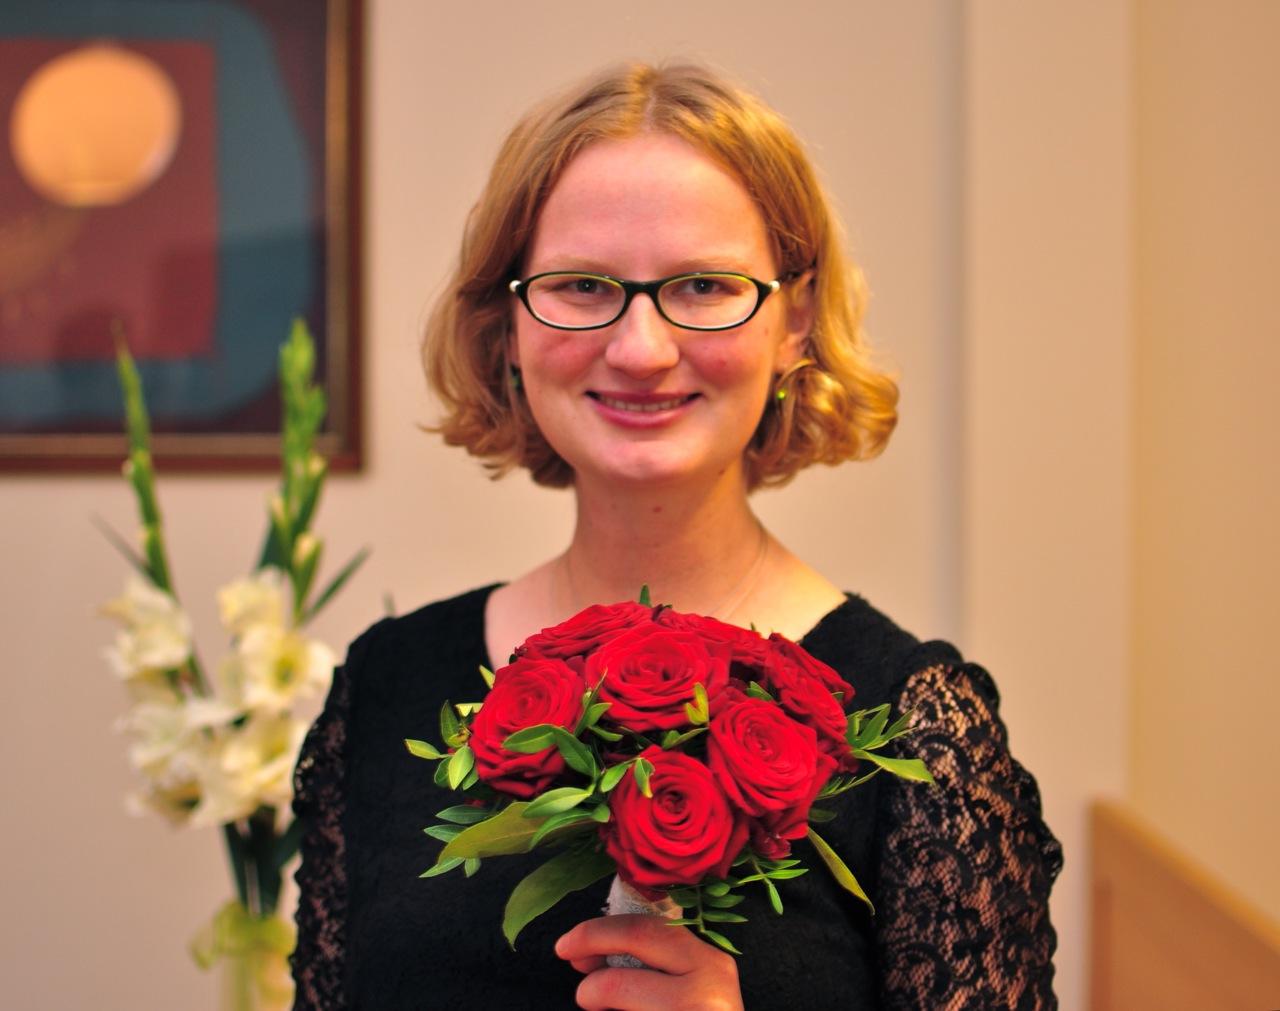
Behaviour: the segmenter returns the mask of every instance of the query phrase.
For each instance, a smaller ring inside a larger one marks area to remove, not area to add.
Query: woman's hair
[[[803,351],[802,365],[783,375],[744,454],[748,489],[787,483],[803,466],[874,457],[882,450],[896,423],[897,386],[889,376],[875,368],[860,325],[867,292],[860,272],[845,255],[839,224],[799,142],[781,117],[761,102],[702,66],[632,64],[604,72],[580,87],[534,109],[506,138],[483,193],[468,218],[456,271],[432,310],[422,347],[428,379],[445,405],[437,430],[449,444],[464,446],[498,475],[523,465],[539,484],[561,488],[573,483],[573,470],[544,439],[516,382],[508,358],[508,337],[516,304],[507,283],[520,272],[541,209],[566,166],[587,145],[599,139],[622,139],[650,131],[677,136],[731,171],[743,184],[763,216],[780,277],[813,269],[814,322]]]

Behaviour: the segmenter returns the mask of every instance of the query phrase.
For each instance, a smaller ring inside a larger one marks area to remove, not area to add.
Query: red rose
[[[708,875],[724,878],[747,840],[748,829],[744,821],[736,815],[707,766],[687,754],[651,746],[640,755],[654,765],[649,780],[652,797],[645,797],[630,771],[610,794],[611,819],[602,829],[608,854],[614,859],[623,880],[642,890],[697,883]]]
[[[623,602],[610,605],[592,605],[557,625],[544,629],[529,638],[515,650],[515,656],[522,657],[566,659],[587,654],[620,631],[651,621],[653,609],[634,602]]]
[[[830,776],[835,762],[819,752],[815,731],[792,718],[777,704],[759,699],[745,698],[727,706],[711,719],[707,743],[707,762],[730,801],[745,814],[756,817],[779,812],[797,812],[802,833],[810,804]]]
[[[851,772],[857,764],[846,739],[847,719],[845,708],[854,694],[852,686],[831,668],[791,641],[775,633],[768,639],[774,651],[766,670],[763,684],[790,714],[816,731],[819,749],[835,759],[840,769]],[[834,692],[842,693],[840,700],[834,697]]]
[[[770,642],[756,632],[700,615],[684,613],[663,609],[657,615],[658,622],[672,628],[697,634],[704,642],[720,644],[729,649],[730,676],[744,682],[759,681],[768,658],[772,652]]]
[[[495,789],[522,799],[528,799],[542,792],[565,768],[564,758],[555,747],[531,754],[509,751],[501,745],[509,735],[530,726],[547,723],[572,730],[582,712],[582,697],[586,688],[581,675],[565,662],[551,659],[520,659],[496,672],[494,685],[471,725],[470,745],[475,755],[477,773],[480,779]]]
[[[696,635],[649,623],[622,632],[587,658],[584,675],[588,684],[594,685],[603,677],[598,699],[611,705],[604,718],[610,722],[637,731],[678,728],[689,724],[683,707],[694,700],[694,684],[702,683],[714,710],[728,681],[727,651],[724,647],[708,646]]]

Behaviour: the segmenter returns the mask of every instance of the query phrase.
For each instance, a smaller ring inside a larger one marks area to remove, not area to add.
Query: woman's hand
[[[731,956],[699,938],[687,928],[670,926],[661,918],[649,915],[614,915],[584,921],[563,935],[556,943],[555,953],[586,975],[577,990],[577,1004],[587,1011],[681,1011],[686,1008],[701,1011],[742,1011],[736,961]],[[633,955],[647,965],[647,969],[613,968],[606,966],[605,955],[622,953]]]

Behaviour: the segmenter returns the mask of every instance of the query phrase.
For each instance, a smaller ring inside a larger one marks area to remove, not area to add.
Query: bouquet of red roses
[[[776,883],[807,872],[790,854],[792,841],[807,836],[838,884],[871,903],[844,862],[810,825],[834,816],[816,805],[884,771],[930,783],[922,761],[878,755],[879,748],[908,732],[909,713],[889,724],[888,706],[848,713],[853,688],[839,674],[781,635],[765,636],[706,617],[651,606],[644,591],[640,601],[594,606],[527,639],[496,674],[480,669],[491,689],[482,703],[444,704],[440,719],[445,751],[418,740],[405,741],[412,755],[437,761],[436,782],[462,792],[468,801],[441,811],[427,833],[446,843],[428,877],[460,867],[470,877],[482,858],[528,852],[539,845],[563,847],[516,886],[506,908],[502,930],[511,944],[524,925],[568,894],[612,874],[648,901],[669,898],[685,912],[670,922],[694,927],[704,938],[737,954],[730,941],[709,924],[740,922],[741,887],[759,884],[778,915],[784,909]]]

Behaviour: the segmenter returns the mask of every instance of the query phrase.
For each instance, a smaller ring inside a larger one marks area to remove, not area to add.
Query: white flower
[[[127,796],[125,800],[125,808],[131,815],[138,816],[154,813],[162,815],[176,827],[183,827],[188,824],[191,814],[200,799],[199,784],[193,775],[181,780],[177,780],[165,784],[149,783],[142,789]]]
[[[120,621],[124,627],[106,653],[108,661],[119,676],[127,679],[150,672],[167,670],[183,665],[191,651],[191,625],[189,619],[172,596],[155,587],[135,574],[131,574],[123,596],[108,602],[102,609],[103,613]]]
[[[250,626],[264,624],[279,627],[284,625],[288,607],[286,593],[289,584],[284,571],[275,567],[265,567],[250,577],[236,580],[218,591],[218,603],[222,623],[233,636],[241,636]]]
[[[121,721],[120,728],[132,734],[134,738],[129,750],[129,761],[134,768],[156,783],[165,783],[190,779],[200,762],[208,741],[207,729],[227,724],[238,715],[237,710],[213,699],[193,698],[176,702],[147,701],[136,705]]]
[[[306,722],[284,715],[252,715],[242,726],[221,732],[205,756],[198,773],[202,797],[190,820],[194,826],[211,826],[246,818],[261,806],[280,808],[287,806],[292,798],[292,772],[306,729]]]
[[[296,700],[322,692],[329,683],[336,657],[325,643],[307,638],[296,631],[273,625],[261,624],[249,627],[236,643],[236,652],[219,666],[220,693],[227,702],[249,710],[268,712],[281,712],[289,708]]]

